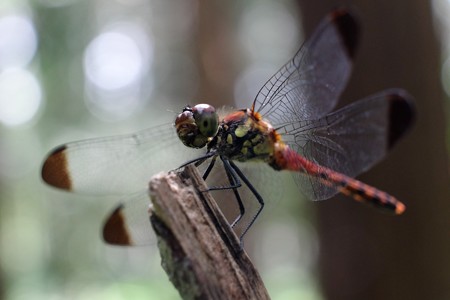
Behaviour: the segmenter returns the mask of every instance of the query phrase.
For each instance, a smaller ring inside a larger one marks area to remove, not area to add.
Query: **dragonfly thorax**
[[[277,140],[277,135],[271,126],[262,120],[249,109],[244,109],[232,113],[226,116],[220,123],[218,133],[208,146],[209,151],[215,151],[220,155],[232,160],[243,161],[255,160],[270,161],[273,154],[274,144]]]

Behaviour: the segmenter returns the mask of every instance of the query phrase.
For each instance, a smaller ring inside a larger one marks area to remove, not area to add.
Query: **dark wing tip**
[[[103,237],[104,241],[110,244],[119,245],[132,245],[132,241],[129,234],[126,225],[126,221],[123,212],[124,205],[119,205],[111,214],[104,225],[103,230]]]
[[[339,8],[330,13],[329,17],[331,22],[334,23],[339,32],[347,51],[347,53],[350,58],[354,58],[358,44],[359,40],[359,33],[360,33],[358,21],[347,9],[343,8]]]
[[[48,156],[45,161],[42,167],[41,174],[42,177],[45,182],[55,187],[67,190],[71,190],[72,186],[71,177],[70,179],[67,160],[65,149],[66,151],[66,146],[64,145],[54,149]]]
[[[415,111],[413,97],[408,93],[404,90],[400,89],[394,89],[390,91],[388,99],[390,103],[388,115],[389,119],[388,147],[390,148],[394,146],[396,143],[412,125],[415,119]]]

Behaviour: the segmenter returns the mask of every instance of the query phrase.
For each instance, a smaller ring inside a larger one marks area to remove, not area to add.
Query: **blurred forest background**
[[[103,219],[118,199],[88,197],[60,192],[43,184],[39,174],[42,160],[51,148],[65,142],[87,138],[128,133],[172,120],[174,113],[188,103],[206,102],[218,106],[247,107],[265,81],[294,54],[304,40],[337,2],[329,0],[238,1],[50,0],[3,0],[0,4],[0,299],[179,299],[162,269],[156,247],[124,248],[105,245],[99,236]],[[448,97],[450,93],[450,2],[445,0],[361,1],[340,1],[356,11],[362,26],[362,37],[351,80],[343,98],[343,104],[393,86],[405,88],[416,98],[418,116],[416,126],[382,163],[360,178],[366,182],[389,192],[405,202],[408,208],[404,216],[392,218],[342,198],[316,203],[287,198],[277,202],[252,229],[246,240],[246,247],[260,272],[273,299],[450,299],[450,182],[448,158]]]

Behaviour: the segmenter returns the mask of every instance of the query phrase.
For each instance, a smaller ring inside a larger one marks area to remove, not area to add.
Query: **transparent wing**
[[[151,204],[148,190],[142,190],[142,191],[132,194],[126,196],[121,199],[122,203],[116,207],[106,220],[103,227],[103,237],[104,241],[110,244],[117,245],[138,246],[155,244],[156,238],[150,222],[150,217],[149,208]]]
[[[42,170],[42,177],[50,185],[75,192],[93,195],[118,195],[129,194],[139,190],[145,189],[150,177],[160,171],[167,171],[176,168],[184,162],[195,157],[195,155],[201,155],[202,151],[191,149],[183,145],[177,137],[172,124],[163,125],[140,131],[134,134],[85,140],[66,144],[57,148],[51,152],[44,163]]]
[[[110,213],[105,222],[103,228],[103,238],[108,244],[127,246],[138,246],[155,244],[156,239],[150,222],[149,207],[151,205],[148,190],[142,190],[142,191],[121,197],[121,203]],[[287,181],[281,179],[280,173],[275,171],[266,164],[258,163],[246,163],[239,166],[253,185],[254,184],[258,191],[268,203],[277,201],[282,197],[286,188],[285,183]],[[245,214],[238,224],[234,228],[235,232],[239,235],[245,230],[259,208],[258,202],[247,186],[244,185],[238,189],[239,193],[245,207]],[[212,191],[214,197],[230,224],[236,219],[239,214],[239,210],[237,200],[232,190],[228,189]],[[214,167],[207,180],[208,187],[227,187],[230,185],[223,167],[222,162],[218,161]],[[208,160],[198,168],[201,173],[208,167]]]
[[[407,130],[413,122],[414,112],[412,105],[412,97],[404,91],[399,89],[393,89],[381,92],[356,102],[319,119],[287,124],[278,130],[287,144],[309,160],[320,165],[352,177],[357,175],[367,170],[382,159],[390,149]],[[336,189],[325,186],[321,181],[314,177],[305,176],[301,174],[296,174],[297,181],[300,185],[302,192],[314,200],[320,200],[329,198],[337,193]]]
[[[349,78],[351,72],[353,55],[357,44],[358,34],[358,27],[354,18],[344,10],[337,10],[332,13],[321,23],[312,36],[300,49],[295,56],[272,77],[261,89],[255,99],[253,105],[254,110],[258,112],[275,127],[299,120],[316,119],[327,114],[334,108]]]

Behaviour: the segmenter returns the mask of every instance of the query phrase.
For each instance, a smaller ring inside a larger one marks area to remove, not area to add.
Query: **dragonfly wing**
[[[148,211],[151,204],[148,190],[143,190],[140,192],[128,195],[121,199],[121,203],[110,213],[105,222],[103,228],[103,237],[104,241],[110,244],[124,246],[139,246],[155,244],[156,238],[149,219],[150,215]],[[285,189],[285,182],[280,173],[274,170],[266,164],[258,163],[240,163],[239,166],[247,178],[255,187],[264,199],[269,201],[269,205],[281,198]],[[243,217],[234,229],[238,234],[243,231],[252,220],[260,206],[255,197],[244,183],[238,190],[241,198],[245,207],[245,213]],[[212,191],[215,200],[230,223],[230,224],[236,219],[239,214],[239,207],[233,191],[229,189],[225,189],[217,191]],[[222,162],[218,161],[207,179],[208,186],[226,188],[230,186]],[[199,167],[199,171],[202,172],[208,167],[208,160]]]
[[[149,210],[150,204],[150,198],[148,190],[142,190],[141,192],[133,194],[123,199],[121,204],[115,208],[108,217],[104,224],[103,231],[103,238],[107,243],[115,245],[130,246],[147,245],[154,244],[155,240],[154,230],[151,227]]]
[[[412,104],[412,97],[405,91],[398,89],[394,89],[381,92],[354,103],[315,121],[307,121],[300,123],[291,124],[280,129],[279,131],[289,146],[312,162],[352,177],[364,172],[380,161],[412,124],[414,117],[414,110]],[[329,198],[338,192],[335,188],[325,186],[317,178],[296,174],[297,180],[300,184],[302,191],[315,201]]]
[[[151,176],[158,172],[175,168],[194,155],[190,149],[182,144],[177,137],[172,124],[167,124],[138,132],[134,134],[111,137],[92,139],[71,143],[58,147],[49,154],[42,167],[42,178],[49,184],[55,187],[75,192],[93,195],[109,195],[128,194],[145,188]]]
[[[352,62],[358,39],[358,26],[356,20],[346,10],[337,10],[332,13],[321,23],[312,36],[300,49],[294,57],[266,82],[257,95],[252,107],[265,118],[269,120],[274,127],[298,120],[313,119],[321,117],[331,111],[335,106],[350,76],[352,66]]]

